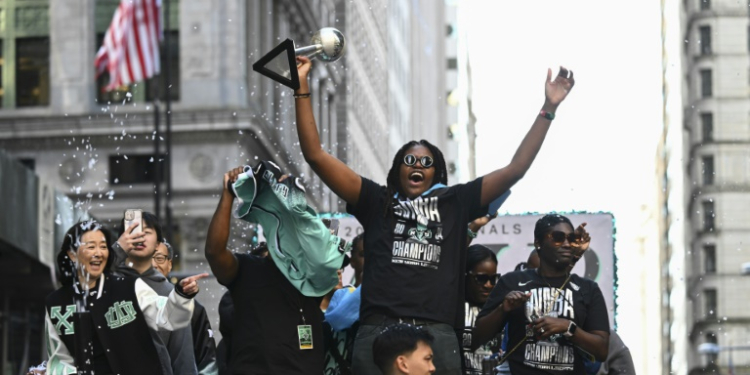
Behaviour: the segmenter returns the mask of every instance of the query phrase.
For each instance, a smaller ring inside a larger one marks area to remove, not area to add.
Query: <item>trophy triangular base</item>
[[[287,39],[265,55],[253,65],[253,70],[282,84],[295,90],[299,89],[300,85],[299,79],[297,71],[295,48],[294,42],[291,39]]]

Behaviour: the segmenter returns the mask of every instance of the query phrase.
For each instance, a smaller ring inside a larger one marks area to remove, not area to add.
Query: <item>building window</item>
[[[712,73],[711,69],[700,69],[701,85],[701,95],[704,99],[712,96]]]
[[[717,344],[718,346],[718,339],[716,333],[712,332],[707,332],[705,336],[706,343]],[[707,358],[709,362],[709,364],[715,364],[718,358],[718,353],[707,353]]]
[[[716,274],[716,245],[705,245],[703,249],[704,257],[704,273],[709,274]]]
[[[152,154],[131,154],[127,155],[111,155],[109,158],[109,173],[111,185],[130,184],[154,183],[155,169],[155,159]],[[163,181],[164,167],[161,169]],[[163,154],[161,160],[165,159]]]
[[[703,231],[714,231],[715,227],[715,213],[714,202],[710,201],[702,201],[703,217]]]
[[[703,142],[708,142],[713,141],[713,114],[709,112],[710,113],[701,113],[700,118],[701,116],[702,138]]]
[[[449,58],[448,57],[447,65],[447,69],[450,70],[456,70],[457,68],[457,58],[453,57]]]
[[[49,38],[44,37],[42,38],[22,38],[16,40],[16,104],[18,107],[41,106],[45,106],[49,105]]]
[[[179,101],[180,93],[180,78],[179,49],[179,33],[176,29],[169,32],[170,53],[167,58],[163,42],[160,46],[160,54],[161,60],[160,73],[156,79],[151,79],[146,82],[146,101],[152,101],[156,98],[165,98],[165,95],[162,93],[165,89],[164,81],[166,76],[166,65],[169,64],[169,78],[168,83],[170,96],[172,101]]]
[[[35,159],[31,158],[22,158],[18,159],[18,161],[30,170],[34,171],[35,169]]]
[[[710,0],[698,0],[700,10],[708,10],[711,8],[711,4]]]
[[[3,57],[4,52],[3,41],[4,40],[0,39],[0,108],[4,107],[3,106],[4,89],[3,80],[4,61],[5,61]]]
[[[48,0],[25,1],[13,0],[0,0],[0,107],[9,109],[19,107],[48,106],[50,101],[49,27]],[[5,62],[9,63],[8,69],[5,69]]]
[[[702,167],[703,185],[713,185],[714,181],[715,174],[714,165],[714,156],[703,156],[701,161],[702,163]]]
[[[706,318],[712,318],[717,316],[717,291],[714,289],[704,289],[705,308]]]
[[[699,39],[700,51],[701,55],[707,55],[711,54],[711,26],[700,26],[699,29]]]

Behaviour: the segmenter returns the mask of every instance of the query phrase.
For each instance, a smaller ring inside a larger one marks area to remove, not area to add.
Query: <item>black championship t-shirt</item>
[[[471,182],[433,190],[413,200],[402,198],[394,199],[393,212],[385,217],[386,187],[362,177],[362,186],[358,202],[355,207],[348,206],[348,210],[358,219],[365,231],[364,247],[367,251],[362,285],[361,320],[365,321],[374,315],[428,319],[458,327],[464,316],[458,314],[463,305],[465,255],[468,223],[488,211],[480,202],[482,177]]]
[[[588,332],[595,331],[609,332],[609,322],[606,304],[598,285],[593,281],[573,274],[561,293],[556,292],[565,281],[566,277],[552,278],[542,278],[535,269],[507,273],[500,280],[491,293],[477,320],[488,314],[500,305],[507,294],[512,291],[531,292],[530,304],[513,310],[505,315],[509,333],[508,352],[523,340],[523,342],[510,356],[508,361],[512,373],[521,375],[552,374],[585,374],[582,352],[560,333],[544,340],[536,340],[531,332],[527,336],[527,327],[534,314],[541,316],[545,314],[574,321],[578,327]]]
[[[239,264],[237,276],[233,282],[227,286],[231,293],[234,305],[230,361],[231,374],[322,374],[324,367],[324,353],[322,329],[323,316],[319,306],[321,299],[303,296],[281,273],[270,258],[262,258],[247,254],[236,254]],[[312,329],[313,349],[300,349],[298,325],[310,325]]]
[[[464,364],[464,375],[482,375],[482,362],[484,358],[499,352],[500,346],[502,339],[502,333],[498,332],[493,338],[473,351],[471,350],[472,342],[472,332],[475,325],[476,318],[481,309],[481,306],[472,305],[466,301],[464,309],[465,318],[464,322],[464,326],[462,334],[462,343],[461,347]]]

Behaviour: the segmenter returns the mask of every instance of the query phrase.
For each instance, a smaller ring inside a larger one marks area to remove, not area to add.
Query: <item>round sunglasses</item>
[[[496,285],[499,280],[502,274],[491,274],[475,273],[469,272],[467,275],[471,276],[474,281],[479,285],[485,285],[488,281],[492,286]]]
[[[410,166],[414,166],[418,160],[424,168],[428,168],[432,166],[434,161],[432,157],[426,155],[419,158],[412,154],[407,154],[406,156],[405,154],[403,161],[405,165]]]
[[[566,233],[559,231],[553,231],[549,233],[548,232],[547,237],[550,238],[555,245],[558,246],[564,243],[566,238],[570,244],[576,244],[579,240],[579,236],[574,232],[566,234]]]

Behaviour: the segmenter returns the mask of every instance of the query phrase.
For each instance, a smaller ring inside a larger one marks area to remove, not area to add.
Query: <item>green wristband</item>
[[[544,110],[540,110],[539,115],[549,120],[553,120],[555,118],[555,114],[551,112],[548,112]]]

